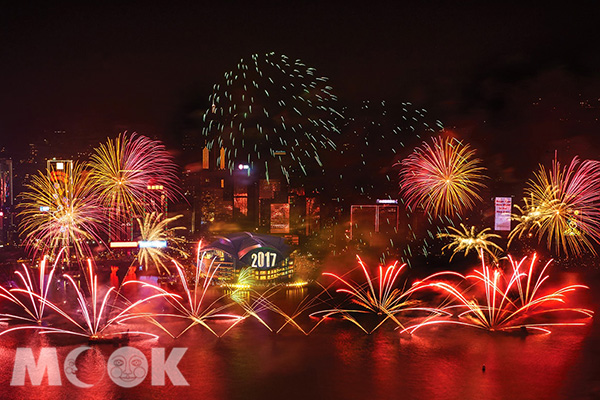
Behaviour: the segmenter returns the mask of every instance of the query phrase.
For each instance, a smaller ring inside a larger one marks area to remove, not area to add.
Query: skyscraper
[[[13,211],[13,179],[12,160],[8,159],[0,159],[0,244],[6,244],[11,243],[14,238],[12,234],[14,222]]]

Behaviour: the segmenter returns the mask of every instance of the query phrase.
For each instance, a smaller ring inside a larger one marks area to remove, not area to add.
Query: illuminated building
[[[224,232],[223,227],[231,224],[234,218],[234,180],[229,170],[225,169],[225,152],[219,149],[210,149],[206,147],[194,147],[189,148],[195,152],[192,156],[196,161],[187,165],[182,175],[182,185],[183,193],[189,206],[186,210],[177,210],[184,215],[183,221],[189,224],[191,234],[209,229]],[[240,214],[239,207],[244,211],[244,194],[242,188],[238,188],[237,194],[240,198],[237,203],[238,209],[236,214]]]
[[[151,195],[145,200],[145,208],[146,213],[156,212],[161,213],[165,216],[167,215],[167,197],[163,186],[150,181],[147,186],[147,190],[150,191],[160,193],[160,197]]]
[[[47,169],[50,174],[59,181],[62,181],[66,183],[72,180],[73,160],[58,160],[55,158],[47,160]]]
[[[308,236],[316,232],[320,229],[320,213],[321,209],[319,199],[313,195],[307,195],[303,189],[292,189],[288,197],[288,201],[290,209],[289,217],[290,223],[290,233],[301,236]]]
[[[267,178],[261,169],[253,169],[247,164],[237,162],[232,170],[227,166],[231,164],[224,149],[216,147],[211,148],[198,146],[195,155],[195,162],[188,165],[183,175],[184,192],[190,206],[185,215],[191,225],[191,232],[204,231],[223,234],[244,231],[289,235],[292,241],[298,242],[298,237],[312,235],[320,229],[320,220],[321,204],[315,194],[305,192],[303,188],[292,188],[285,180],[274,177]]]
[[[210,255],[205,262],[211,262],[216,258],[214,262],[219,264],[216,277],[226,283],[235,283],[241,271],[247,268],[251,268],[251,280],[254,284],[265,285],[291,282],[294,271],[294,264],[290,257],[290,250],[284,239],[280,237],[245,232],[232,234],[222,237],[212,243],[202,250],[207,251]]]
[[[382,204],[368,205],[351,205],[351,220],[350,239],[370,244],[378,238],[385,238],[397,235],[399,223],[399,205],[392,203],[387,205],[385,202]]]

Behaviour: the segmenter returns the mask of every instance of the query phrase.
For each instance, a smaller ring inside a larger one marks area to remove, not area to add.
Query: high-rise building
[[[372,244],[376,242],[380,239],[390,237],[398,234],[399,218],[399,206],[396,204],[373,204],[368,205],[351,205],[351,221],[350,238],[357,241]]]
[[[13,177],[12,160],[8,159],[0,159],[0,244],[7,244],[12,242],[14,238],[14,223],[13,208],[14,204],[13,189]]]

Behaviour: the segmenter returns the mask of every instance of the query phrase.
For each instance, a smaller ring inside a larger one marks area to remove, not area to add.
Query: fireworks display
[[[21,218],[20,229],[25,241],[25,246],[36,254],[41,253],[56,254],[63,246],[72,247],[76,256],[82,258],[90,256],[90,249],[89,244],[93,241],[100,242],[99,234],[104,231],[104,217],[93,186],[87,173],[84,169],[82,164],[75,163],[72,168],[67,174],[49,169],[45,172],[34,176],[29,183],[25,185],[26,189],[20,196],[21,201],[19,205]]]
[[[181,226],[169,227],[170,224],[182,217],[182,215],[167,218],[161,213],[152,212],[137,220],[140,230],[141,240],[145,242],[163,242],[167,245],[163,247],[155,246],[145,246],[140,248],[138,252],[138,262],[147,270],[150,265],[154,266],[158,269],[170,273],[165,264],[170,263],[171,256],[167,253],[167,249],[175,253],[180,257],[187,258],[188,254],[182,249],[185,239],[177,236],[175,232],[187,229]]]
[[[64,251],[64,247],[57,255],[53,265],[48,271],[48,256],[44,256],[39,266],[39,276],[36,282],[34,278],[34,272],[22,264],[23,272],[17,270],[15,273],[19,278],[24,287],[8,289],[0,286],[0,297],[7,300],[17,306],[18,309],[24,311],[23,315],[12,313],[0,313],[0,318],[11,321],[26,322],[41,325],[44,315],[48,296],[50,292],[50,286],[59,260]]]
[[[66,247],[68,254],[72,248],[75,256],[81,261],[91,256],[91,245],[102,243],[102,236],[107,233],[110,240],[120,237],[130,224],[129,218],[148,215],[140,226],[146,235],[158,235],[162,227],[148,225],[156,214],[166,208],[167,201],[174,199],[177,193],[176,165],[163,145],[144,136],[122,134],[98,147],[88,163],[74,162],[70,160],[49,162],[47,170],[36,175],[25,185],[25,190],[20,195],[20,231],[24,239],[25,247],[35,254],[56,254],[62,247]]]
[[[526,3],[416,4],[278,2],[273,4],[218,2],[93,5],[43,7],[16,1],[2,7],[4,81],[0,122],[0,365],[0,398],[109,398],[382,399],[600,399],[598,374],[600,286],[600,134],[600,58],[595,50],[599,7],[532,7]]]
[[[9,303],[9,309],[0,313],[0,320],[17,325],[1,333],[30,329],[45,334],[62,333],[101,341],[127,335],[126,323],[140,319],[176,338],[198,325],[220,338],[244,321],[253,318],[272,332],[281,332],[288,324],[307,336],[331,317],[350,322],[369,335],[387,322],[410,334],[433,323],[467,325],[491,331],[529,330],[547,332],[552,325],[580,325],[594,313],[589,309],[566,306],[571,293],[588,287],[577,284],[547,290],[549,262],[538,271],[536,254],[526,268],[526,257],[518,261],[509,256],[510,267],[505,274],[496,255],[504,250],[492,240],[501,238],[487,228],[477,232],[475,226],[454,225],[453,218],[473,209],[485,184],[484,168],[469,145],[448,137],[431,138],[398,163],[401,201],[407,205],[406,257],[412,257],[410,245],[418,240],[410,222],[418,223],[422,234],[426,229],[430,237],[451,239],[442,249],[452,251],[451,259],[458,253],[478,252],[482,268],[466,275],[455,272],[435,273],[412,285],[397,282],[407,265],[394,262],[372,273],[358,256],[361,279],[357,283],[344,274],[322,273],[339,286],[334,294],[326,288],[317,296],[305,300],[289,315],[274,299],[283,285],[256,289],[251,268],[242,269],[235,284],[223,284],[225,292],[219,295],[219,261],[199,246],[195,264],[190,269],[172,258],[187,259],[182,240],[175,234],[184,227],[170,226],[182,216],[166,217],[166,201],[176,196],[176,167],[163,145],[144,136],[123,134],[97,147],[88,164],[75,163],[62,174],[50,168],[32,179],[21,197],[21,228],[29,248],[50,254],[41,261],[38,281],[27,267],[16,273],[24,287],[0,290],[0,299]],[[272,177],[275,168],[287,179],[324,170],[324,153],[336,149],[337,123],[343,117],[333,108],[336,98],[326,79],[317,77],[316,71],[286,57],[270,54],[240,61],[237,70],[225,74],[225,84],[215,85],[210,109],[204,116],[208,149],[219,149],[219,165],[231,171],[243,163]],[[591,251],[600,240],[600,162],[574,159],[568,167],[562,167],[556,159],[550,171],[541,166],[525,191],[524,204],[508,243],[526,234],[547,241],[549,249],[570,255]],[[135,266],[131,266],[125,285],[151,290],[152,295],[133,302],[120,292],[115,267],[110,287],[102,288],[90,258],[81,282],[71,274],[63,275],[67,290],[74,291],[76,304],[55,304],[49,298],[59,260],[73,248],[80,260],[90,255],[90,243],[101,242],[99,237],[109,220],[127,221],[136,217],[140,232],[138,263],[147,270],[174,270],[181,286],[180,294],[135,279]],[[390,169],[382,170],[383,158],[398,160],[400,149],[405,148],[406,142],[443,128],[438,120],[430,125],[423,109],[414,109],[406,102],[404,110],[407,127],[360,127],[358,119],[346,118],[348,130],[354,124],[353,135],[339,153],[354,154],[355,170],[371,178],[374,167],[391,182]],[[155,299],[162,302],[160,312],[138,310],[138,306]],[[426,288],[443,293],[444,301],[434,305],[430,295],[419,297]],[[373,180],[365,185],[353,187],[364,195],[379,184]],[[303,316],[317,322],[308,330],[297,321]],[[383,155],[380,164],[367,165],[374,152]],[[45,320],[48,313],[62,318],[59,324]],[[451,225],[432,233],[434,223]],[[269,313],[282,323],[277,330]],[[137,330],[131,333],[158,336],[152,333]],[[161,246],[145,246],[141,243],[161,243]],[[390,239],[391,248],[401,247]],[[176,332],[166,321],[176,323]],[[362,138],[358,146],[352,138]]]
[[[466,257],[471,250],[481,254],[488,254],[493,260],[497,260],[496,251],[503,252],[502,248],[489,239],[496,238],[500,238],[500,235],[489,233],[490,228],[486,228],[479,232],[475,232],[475,227],[471,225],[470,229],[461,223],[462,231],[459,230],[453,227],[448,227],[445,229],[452,231],[454,233],[440,233],[436,236],[439,238],[449,238],[453,240],[450,243],[443,247],[442,251],[448,249],[453,251],[450,261],[457,253],[463,252]]]
[[[475,152],[470,146],[452,138],[432,138],[432,145],[425,143],[411,154],[400,162],[401,169],[399,174],[401,195],[405,197],[409,206],[414,207],[423,207],[426,211],[430,211],[435,215],[443,215],[460,214],[467,209],[472,209],[476,201],[482,201],[478,191],[484,186],[483,181],[485,177],[483,173],[484,169],[480,164],[480,160],[473,157]]]
[[[331,276],[344,285],[337,292],[349,295],[352,303],[358,305],[361,309],[336,308],[313,313],[312,316],[330,316],[338,314],[355,324],[366,333],[371,333],[380,327],[386,320],[390,319],[396,323],[399,327],[404,328],[404,326],[397,317],[398,313],[413,311],[428,311],[438,315],[438,310],[426,307],[420,307],[421,301],[411,298],[415,288],[405,290],[395,287],[397,279],[407,264],[400,265],[396,262],[385,268],[380,265],[377,276],[372,277],[367,267],[359,256],[357,259],[366,281],[362,284],[354,283],[336,274],[325,272],[324,276]],[[377,315],[385,316],[374,328],[369,331],[356,319],[355,314],[371,313]]]
[[[336,121],[342,117],[335,109],[337,99],[326,77],[319,76],[314,68],[306,66],[302,61],[273,53],[252,55],[249,59],[240,59],[236,69],[225,73],[223,82],[214,85],[212,94],[209,99],[212,108],[203,115],[203,134],[208,138],[207,147],[222,152],[217,161],[231,171],[240,164],[249,165],[251,170],[258,169],[264,172],[267,178],[273,178],[274,171],[279,170],[288,181],[292,176],[303,176],[324,170],[324,152],[336,149],[335,138],[339,133]]]
[[[134,133],[130,135],[122,134],[97,147],[89,162],[90,175],[89,180],[101,202],[112,215],[117,218],[124,215],[141,215],[146,212],[160,210],[164,201],[176,198],[177,167],[171,156],[166,150],[162,143]]]
[[[418,329],[428,325],[445,323],[471,326],[492,331],[510,331],[525,329],[550,333],[549,327],[557,325],[584,325],[582,322],[559,319],[550,321],[541,317],[546,315],[569,312],[584,318],[591,317],[593,312],[585,308],[564,307],[570,293],[580,289],[587,289],[587,286],[576,284],[570,285],[554,290],[544,291],[544,284],[549,278],[548,271],[550,260],[536,273],[537,255],[533,254],[528,270],[524,266],[527,256],[518,261],[509,256],[510,268],[506,276],[501,269],[491,268],[486,264],[482,255],[482,267],[465,277],[455,272],[444,272],[435,274],[412,286],[417,289],[435,288],[449,295],[452,300],[450,304],[439,307],[440,311],[453,312],[458,319],[451,319],[434,316],[403,330],[412,333]],[[461,277],[460,282],[454,284],[446,279]],[[446,278],[443,282],[440,278]]]
[[[594,243],[600,243],[600,162],[593,160],[586,160],[581,162],[575,157],[568,167],[562,167],[557,159],[553,160],[552,169],[548,170],[542,165],[525,190],[524,207],[518,207],[522,214],[512,216],[518,223],[510,234],[510,242],[516,237],[520,238],[525,234],[536,236],[541,242],[545,237],[548,249],[552,249],[558,254],[579,255],[588,250],[595,255]]]
[[[24,290],[15,289],[14,292],[29,297],[37,309],[34,313],[38,320],[30,324],[24,324],[2,331],[0,335],[22,330],[36,330],[42,334],[60,334],[84,337],[91,341],[95,341],[119,339],[133,335],[143,335],[156,338],[156,335],[143,331],[131,331],[119,323],[132,318],[138,318],[147,314],[133,314],[132,311],[141,304],[166,295],[158,292],[131,303],[127,301],[121,302],[126,306],[119,308],[117,304],[118,296],[115,288],[111,287],[102,295],[97,276],[91,260],[87,260],[88,265],[86,277],[88,297],[72,276],[65,273],[64,277],[75,292],[77,302],[80,312],[80,316],[74,315],[73,310],[52,302],[47,299],[48,290],[52,277],[53,268],[46,281],[40,281],[41,294],[35,290],[29,279]],[[40,323],[44,308],[52,311],[57,315],[63,318],[68,327],[45,326]],[[20,318],[11,315],[11,319],[20,319],[26,322],[32,320],[27,318]],[[27,307],[23,307],[27,314],[34,316]],[[128,285],[142,283],[137,281],[128,281]]]
[[[202,242],[200,242],[197,249],[196,263],[190,272],[174,261],[173,262],[184,291],[183,296],[172,295],[161,289],[157,289],[165,294],[165,298],[174,311],[170,313],[160,313],[152,316],[152,322],[173,337],[179,337],[196,325],[200,325],[216,336],[221,336],[209,325],[210,321],[216,319],[230,321],[230,328],[243,320],[245,316],[224,312],[236,304],[232,302],[221,304],[219,302],[227,297],[224,295],[215,300],[209,301],[207,297],[207,293],[219,268],[219,264],[213,259],[206,258],[206,253],[202,251]],[[190,322],[179,334],[174,335],[162,324],[158,322],[157,318],[165,318],[183,319]]]
[[[28,268],[17,272],[24,288],[0,289],[0,299],[7,300],[11,308],[0,313],[0,319],[16,325],[3,331],[0,335],[23,330],[33,330],[43,334],[65,334],[99,342],[126,339],[131,335],[159,336],[136,326],[134,331],[128,328],[128,321],[142,320],[176,338],[199,324],[217,337],[221,337],[251,316],[271,332],[279,332],[288,324],[307,336],[330,317],[338,317],[355,325],[369,335],[390,319],[403,332],[413,333],[419,329],[434,324],[466,325],[492,331],[528,330],[548,333],[553,325],[585,325],[585,320],[593,316],[593,311],[584,308],[567,306],[571,293],[588,287],[580,284],[571,284],[555,289],[548,289],[550,261],[540,267],[535,253],[526,266],[527,256],[518,261],[508,256],[510,267],[505,275],[502,269],[489,267],[481,254],[482,268],[466,275],[451,271],[437,272],[411,285],[406,282],[399,284],[398,278],[407,266],[393,263],[386,267],[380,265],[376,274],[372,274],[361,259],[357,257],[365,281],[356,283],[345,276],[327,272],[322,275],[335,278],[334,283],[341,284],[337,292],[348,296],[340,305],[331,307],[334,298],[326,287],[319,295],[304,298],[294,313],[288,315],[273,299],[278,287],[271,288],[261,293],[251,288],[238,288],[234,292],[216,297],[208,291],[213,285],[220,264],[199,249],[195,266],[190,273],[175,261],[175,266],[184,291],[181,296],[148,283],[132,280],[125,282],[120,289],[101,286],[91,260],[87,260],[87,266],[81,283],[66,273],[67,290],[75,290],[75,302],[54,303],[47,296],[57,283],[54,277],[57,261],[49,270],[47,255],[41,262],[37,283]],[[318,305],[322,308],[309,314],[318,321],[309,331],[302,328],[297,321],[301,314]],[[185,320],[188,324],[178,333],[173,335],[164,320]],[[278,330],[272,329],[263,313],[273,313],[284,319]],[[156,301],[171,307],[165,311],[153,313],[152,308],[143,310],[140,306]],[[139,300],[131,301],[121,292],[124,286],[136,286],[141,290],[135,294]],[[444,293],[445,299],[437,305],[430,295],[420,296],[426,288]],[[370,315],[378,319],[372,327],[366,326]],[[216,321],[225,326],[219,333],[212,325]],[[49,312],[61,318],[45,319]],[[139,295],[143,291],[149,291],[151,295]],[[236,307],[242,312],[228,311]],[[426,317],[416,317],[425,312]],[[242,282],[249,283],[243,276]]]

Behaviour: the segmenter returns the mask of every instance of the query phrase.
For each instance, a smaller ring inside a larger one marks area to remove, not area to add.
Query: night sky
[[[600,146],[600,53],[598,49],[600,8],[592,2],[551,8],[547,2],[534,6],[453,2],[446,5],[400,5],[395,3],[341,2],[309,2],[293,8],[288,2],[245,4],[226,2],[196,2],[158,7],[134,3],[94,6],[80,2],[67,5],[16,3],[0,11],[0,146],[10,156],[25,150],[27,143],[55,130],[66,130],[80,137],[103,139],[124,130],[136,131],[163,139],[172,147],[178,146],[186,114],[195,109],[207,109],[212,86],[244,56],[272,51],[301,59],[329,79],[342,104],[357,104],[364,99],[388,101],[392,106],[406,100],[425,108],[477,148],[510,179],[512,165],[517,167],[516,177],[553,155],[554,147],[567,158],[576,154],[597,159]]]

